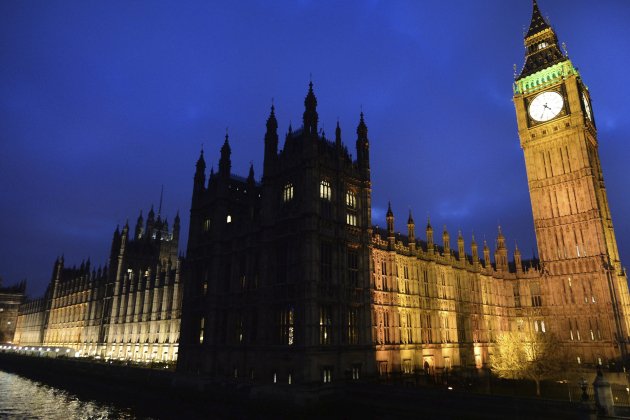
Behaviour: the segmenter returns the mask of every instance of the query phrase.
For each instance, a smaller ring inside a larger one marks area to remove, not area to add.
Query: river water
[[[136,419],[131,410],[118,408],[101,402],[81,398],[67,391],[49,386],[39,382],[27,379],[17,375],[0,371],[0,419],[32,419],[61,420],[88,419]]]

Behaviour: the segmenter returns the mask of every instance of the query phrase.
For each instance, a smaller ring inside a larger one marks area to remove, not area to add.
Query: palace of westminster
[[[133,232],[128,225],[114,232],[108,265],[94,269],[88,260],[79,267],[67,268],[62,257],[57,260],[45,296],[20,304],[13,344],[34,349],[42,347],[66,347],[85,357],[176,362],[178,372],[211,377],[228,377],[263,383],[323,383],[391,373],[406,374],[425,369],[487,367],[497,336],[510,330],[553,334],[572,352],[575,363],[593,365],[628,359],[630,303],[626,273],[621,267],[598,152],[597,132],[589,91],[534,1],[533,16],[525,39],[526,59],[513,87],[518,130],[526,166],[539,258],[524,262],[518,249],[509,255],[500,227],[492,255],[485,241],[478,245],[473,236],[468,249],[461,233],[452,239],[447,231],[435,232],[430,223],[418,230],[410,213],[407,236],[395,234],[392,208],[387,211],[385,230],[372,226],[369,133],[362,113],[356,131],[356,160],[352,159],[337,127],[334,140],[326,138],[318,129],[317,101],[311,83],[306,97],[302,128],[288,131],[281,150],[273,105],[265,127],[263,177],[257,181],[251,168],[247,178],[232,174],[228,136],[221,149],[218,173],[207,174],[203,151],[196,164],[186,256],[178,256],[180,221],[176,216],[172,227],[151,209],[145,221],[141,213]]]

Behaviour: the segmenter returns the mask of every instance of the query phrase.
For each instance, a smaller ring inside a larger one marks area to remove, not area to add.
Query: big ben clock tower
[[[627,358],[629,301],[627,279],[620,263],[598,152],[597,127],[589,90],[565,52],[561,51],[555,31],[543,17],[535,0],[531,24],[525,36],[526,57],[524,65],[514,84],[514,98],[521,146],[524,152],[537,241],[542,271],[542,283],[546,293],[541,310],[555,333],[562,341],[572,341],[571,346],[578,355],[577,362],[600,363],[607,359]]]

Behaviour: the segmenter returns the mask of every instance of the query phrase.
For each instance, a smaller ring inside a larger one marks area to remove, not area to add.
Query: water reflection
[[[0,371],[0,418],[57,419],[61,420],[84,419],[136,419],[130,410],[123,410],[108,404],[85,399],[81,399],[77,396],[64,390],[56,388],[12,374]]]

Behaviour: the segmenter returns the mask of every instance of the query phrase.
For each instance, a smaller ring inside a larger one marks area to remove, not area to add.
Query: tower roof
[[[528,32],[527,31],[526,37],[529,37],[550,27],[548,23],[543,17],[541,13],[536,0],[533,0],[533,11],[531,20]]]
[[[560,49],[558,43],[558,39],[555,32],[547,20],[542,16],[536,0],[533,0],[533,11],[529,29],[525,36],[526,58],[520,74],[516,79],[520,79],[561,62],[567,60],[567,58]]]

